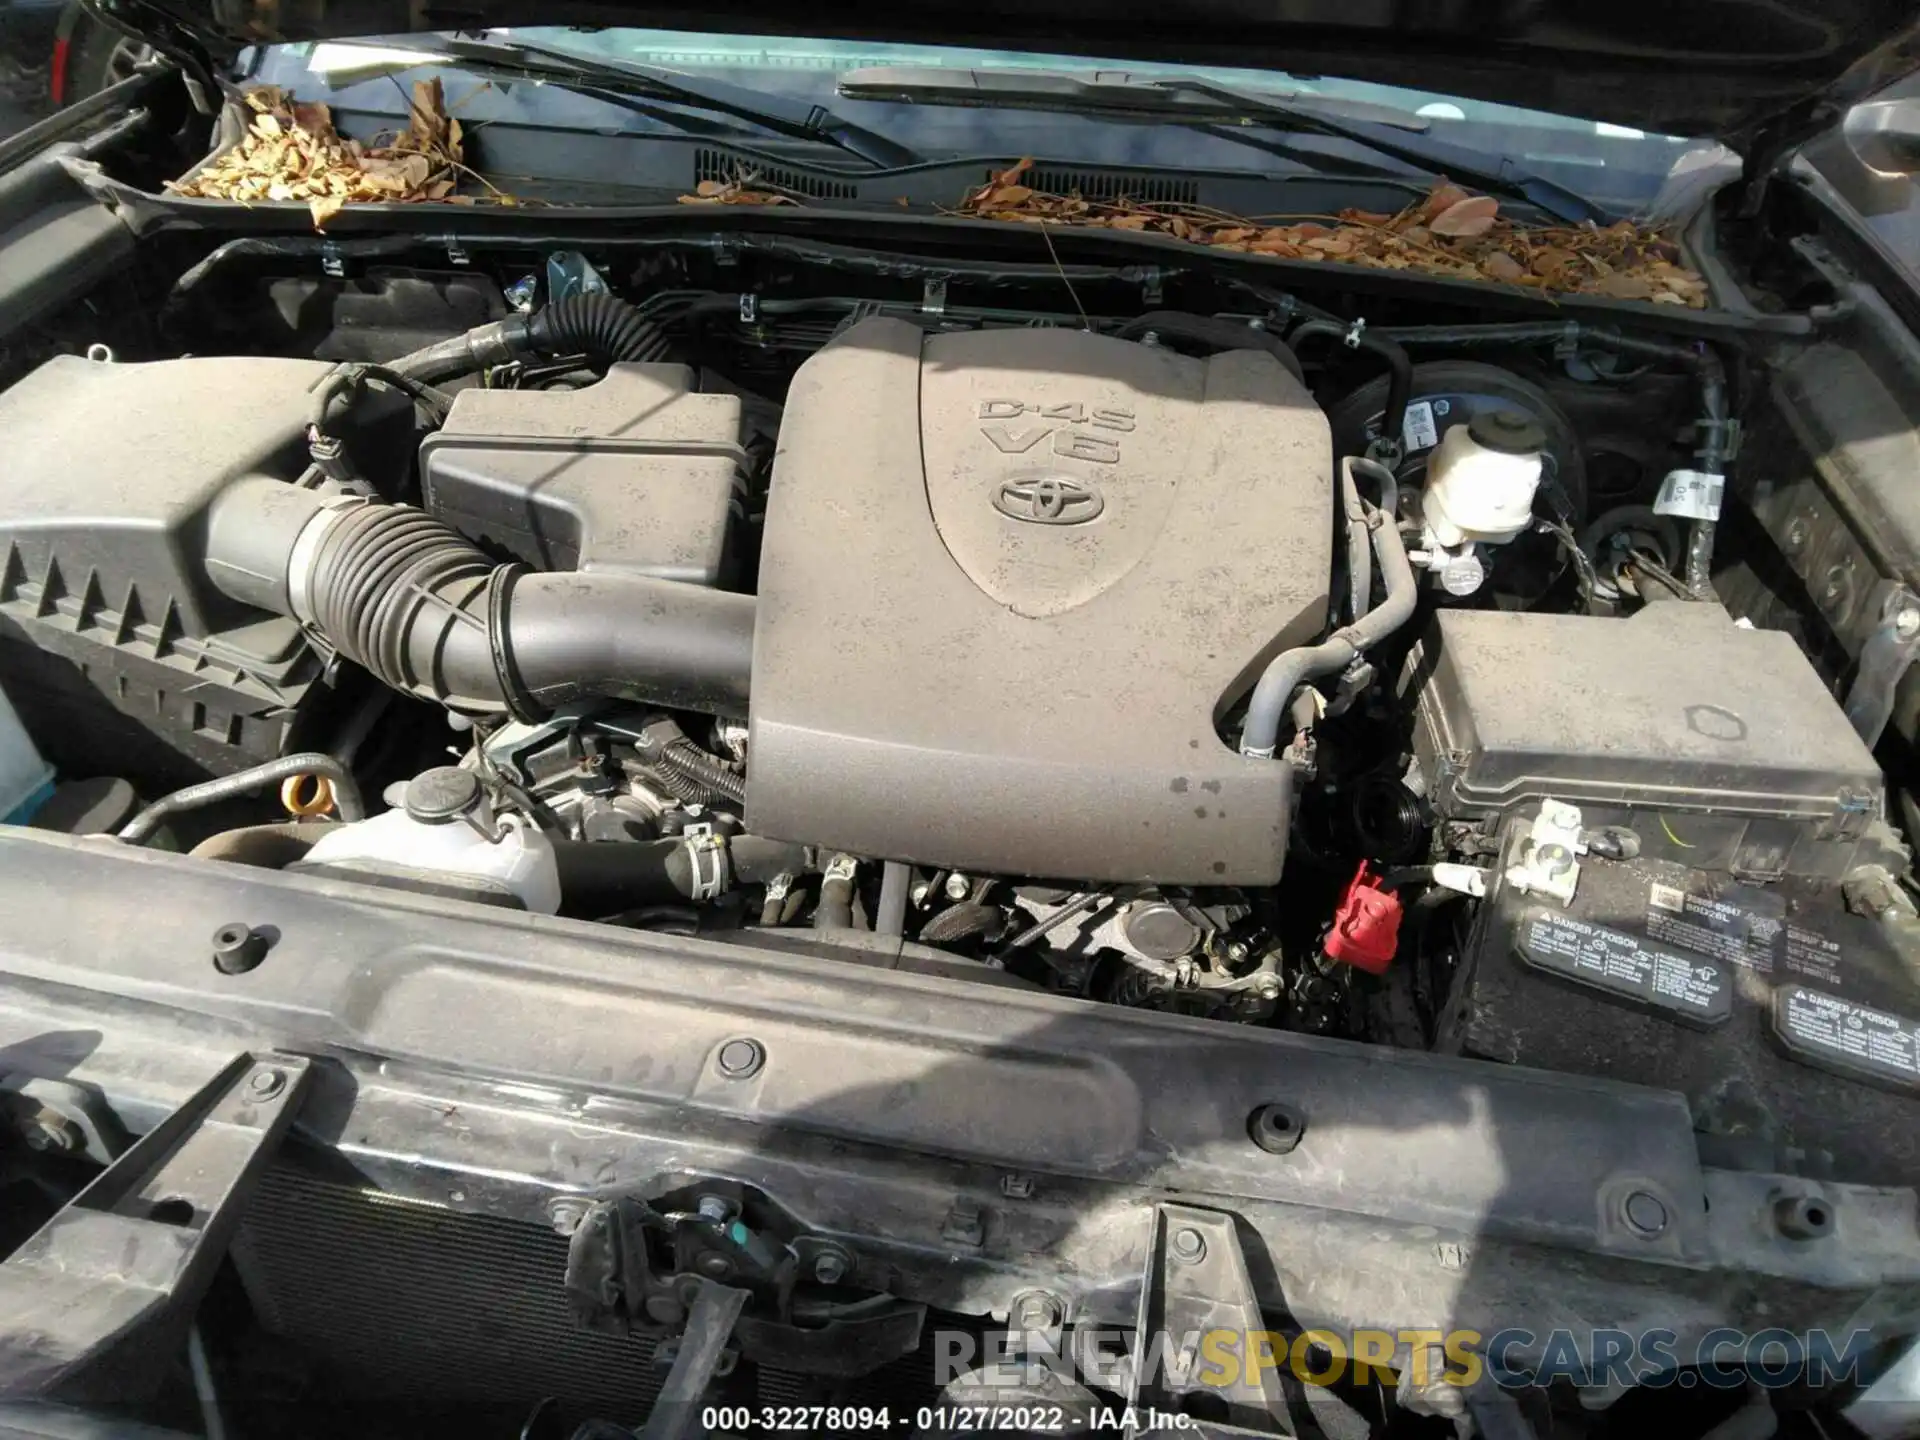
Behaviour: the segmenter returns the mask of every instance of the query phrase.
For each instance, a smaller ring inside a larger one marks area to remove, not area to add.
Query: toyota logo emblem
[[[1036,524],[1065,525],[1084,523],[1101,515],[1105,502],[1099,490],[1088,484],[1066,476],[1045,475],[1006,480],[998,485],[991,498],[995,509],[1010,519]]]

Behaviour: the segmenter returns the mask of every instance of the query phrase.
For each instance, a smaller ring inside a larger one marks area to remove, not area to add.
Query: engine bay
[[[0,683],[45,758],[88,789],[87,828],[205,858],[618,926],[758,944],[1200,1017],[1653,1084],[1687,1093],[1703,1134],[1863,1184],[1920,1180],[1920,936],[1897,819],[1847,662],[1726,598],[1765,548],[1740,468],[1744,357],[1706,341],[1586,321],[1490,322],[1441,304],[1382,306],[1138,270],[861,265],[832,250],[501,251],[435,267],[417,256],[234,241],[171,276],[155,323],[91,306],[48,327],[42,352],[16,357],[0,412],[16,447],[0,492]],[[245,935],[227,962],[259,963]]]

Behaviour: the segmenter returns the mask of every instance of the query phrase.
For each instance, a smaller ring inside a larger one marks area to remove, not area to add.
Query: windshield
[[[1152,64],[1087,56],[864,42],[690,33],[634,28],[587,31],[556,27],[485,31],[488,41],[529,44],[596,62],[646,66],[823,107],[928,159],[1029,154],[1077,164],[1146,166],[1174,173],[1253,170],[1269,175],[1363,164],[1376,173],[1422,175],[1418,166],[1385,160],[1362,145],[1322,136],[1286,137],[1304,157],[1280,157],[1220,133],[1101,117],[866,100],[838,94],[837,83],[847,73],[873,66],[923,66],[955,71],[1067,72],[1086,79],[1192,77],[1223,86],[1302,100],[1364,101],[1416,116],[1426,135],[1484,156],[1489,164],[1529,172],[1622,212],[1646,212],[1681,159],[1722,150],[1715,144],[1448,95],[1323,76],[1300,77],[1267,70]],[[260,57],[255,78],[309,94],[319,79],[337,108],[390,108],[397,92],[389,77],[352,83],[367,72],[366,45],[334,43],[279,48]],[[482,93],[469,99],[462,119],[522,121],[563,128],[628,131],[673,128],[669,120],[546,86],[523,86],[513,93]],[[737,138],[764,140],[749,124],[704,120],[737,126]],[[1241,132],[1253,141],[1264,134],[1251,126]]]

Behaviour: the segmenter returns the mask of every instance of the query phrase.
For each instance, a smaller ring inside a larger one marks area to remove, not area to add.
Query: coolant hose
[[[1267,759],[1275,755],[1281,722],[1296,689],[1311,678],[1343,670],[1360,655],[1403,626],[1415,611],[1417,584],[1393,515],[1375,508],[1371,516],[1373,550],[1386,591],[1381,603],[1318,644],[1284,651],[1267,665],[1250,699],[1242,736],[1241,754]],[[1342,491],[1350,514],[1359,501],[1351,465],[1342,466]]]
[[[365,818],[366,813],[358,787],[350,771],[335,757],[321,752],[300,752],[176,791],[145,807],[118,832],[118,839],[142,844],[163,821],[174,815],[252,793],[293,777],[315,774],[325,777],[333,787],[335,807],[341,820],[356,821]]]
[[[653,361],[664,357],[668,345],[659,328],[632,305],[610,294],[572,296],[553,302],[531,316],[514,316],[482,326],[396,359],[384,367],[408,379],[429,383],[453,378],[517,359],[584,355],[593,366]]]
[[[753,597],[677,582],[621,573],[527,573],[515,565],[497,565],[470,542],[419,509],[348,497],[328,497],[266,479],[233,485],[216,503],[209,526],[205,565],[214,585],[236,600],[301,620],[338,651],[395,689],[468,713],[536,719],[571,701],[592,697],[620,698],[710,713],[744,713],[748,693],[755,609]]]
[[[713,898],[706,892],[687,840],[670,839],[637,842],[553,840],[562,897],[562,915],[591,918],[655,904],[675,904]],[[727,884],[766,885],[781,875],[797,876],[807,869],[804,846],[739,834],[724,841],[727,863],[724,872]]]

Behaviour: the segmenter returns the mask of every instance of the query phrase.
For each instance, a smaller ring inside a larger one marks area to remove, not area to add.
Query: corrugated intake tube
[[[744,713],[750,676],[754,607],[753,597],[642,576],[596,573],[527,573],[515,565],[497,565],[468,541],[421,510],[379,502],[325,497],[264,479],[235,486],[219,500],[209,528],[207,568],[214,583],[233,598],[300,619],[337,650],[394,688],[469,713],[537,718],[576,698],[613,697],[711,713]]]

